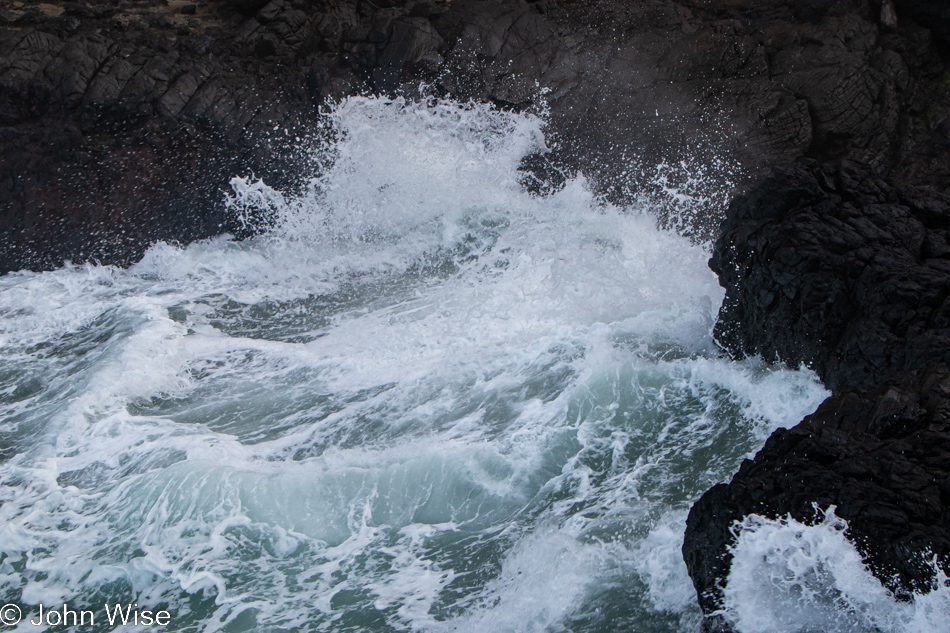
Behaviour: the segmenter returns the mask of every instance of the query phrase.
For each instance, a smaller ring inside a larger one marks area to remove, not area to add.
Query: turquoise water
[[[340,138],[324,157],[332,166],[299,195],[281,194],[252,179],[234,179],[233,211],[268,220],[266,233],[239,243],[224,237],[183,248],[157,244],[130,270],[90,265],[0,277],[0,599],[35,617],[40,604],[94,610],[96,630],[111,630],[101,605],[120,603],[169,612],[168,631],[411,631],[535,632],[695,631],[700,616],[680,552],[687,508],[710,485],[728,478],[776,427],[794,424],[828,395],[812,373],[720,358],[710,334],[723,293],[706,265],[706,249],[661,229],[645,210],[599,204],[579,178],[548,198],[531,197],[519,186],[517,166],[524,154],[544,148],[540,119],[451,103],[409,104],[357,97],[340,105],[333,114]],[[10,631],[41,630],[24,620]]]

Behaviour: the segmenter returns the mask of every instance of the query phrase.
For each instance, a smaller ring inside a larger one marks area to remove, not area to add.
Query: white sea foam
[[[741,633],[793,633],[819,631],[832,633],[859,632],[903,633],[908,632],[935,633],[946,631],[950,616],[950,582],[941,570],[935,566],[936,585],[933,591],[915,597],[909,602],[899,601],[869,572],[857,550],[846,536],[847,523],[836,516],[832,506],[817,525],[805,525],[792,518],[773,520],[754,515],[747,516],[738,528],[738,538],[732,549],[733,559],[724,592],[724,612]]]
[[[320,156],[325,168],[301,193],[278,192],[250,179],[235,179],[232,208],[269,229],[241,243],[223,237],[181,248],[158,243],[130,270],[88,265],[0,278],[0,344],[8,366],[0,369],[0,423],[5,457],[0,466],[0,598],[29,605],[39,602],[129,600],[172,608],[179,630],[324,630],[538,631],[689,630],[698,616],[679,551],[686,508],[708,486],[728,476],[774,427],[792,425],[827,395],[811,373],[718,358],[710,333],[722,295],[702,247],[663,230],[644,212],[600,204],[579,178],[545,199],[526,194],[516,171],[524,154],[544,150],[543,121],[531,115],[503,113],[483,105],[352,98],[334,110],[339,141]]]

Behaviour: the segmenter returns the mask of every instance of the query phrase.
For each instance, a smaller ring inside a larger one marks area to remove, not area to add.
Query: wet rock
[[[931,189],[900,186],[884,180],[867,167],[846,161],[835,169],[818,167],[781,171],[733,201],[710,263],[727,292],[716,328],[717,340],[735,356],[759,355],[767,359],[779,358],[792,365],[805,363],[813,367],[835,393],[893,383],[911,372],[950,358],[950,264],[945,246],[950,235],[950,197]]]
[[[898,181],[950,186],[950,96],[943,80],[944,65],[928,31],[907,16],[928,3],[896,2],[897,31],[881,23],[881,3],[852,0],[765,3],[755,0],[632,3],[615,0],[594,3],[505,0],[394,0],[372,3],[349,0],[225,0],[202,3],[193,15],[155,0],[62,3],[53,1],[38,9],[7,9],[0,14],[0,182],[19,182],[15,194],[0,197],[0,241],[11,245],[0,258],[0,271],[52,266],[66,258],[79,262],[89,256],[48,237],[38,213],[69,219],[73,231],[110,236],[97,251],[104,261],[125,262],[158,236],[135,227],[159,226],[168,208],[189,207],[194,219],[179,241],[231,229],[219,204],[231,175],[254,173],[276,186],[291,187],[313,167],[273,137],[304,138],[320,128],[318,111],[326,99],[364,92],[417,94],[423,81],[431,94],[495,102],[499,107],[523,109],[547,104],[552,152],[544,161],[559,178],[538,186],[549,191],[567,174],[583,171],[595,188],[613,202],[624,203],[659,193],[652,184],[659,169],[675,185],[685,187],[696,171],[705,171],[700,194],[722,200],[772,167],[791,165],[804,155],[827,161],[846,157],[864,161]],[[80,129],[83,141],[64,155],[50,147],[19,147],[14,129],[57,129],[61,122]],[[167,186],[177,175],[178,149],[185,136],[195,139],[210,193]],[[151,176],[113,172],[129,148],[148,145]],[[714,214],[694,222],[697,237],[714,235],[720,218]],[[120,239],[101,215],[129,218],[126,236]],[[65,184],[85,179],[85,192]],[[105,246],[138,243],[131,251]]]
[[[928,26],[940,38],[945,45],[950,45],[950,5],[940,0],[895,0],[895,11],[920,24]]]
[[[712,614],[721,608],[721,588],[732,561],[726,545],[734,542],[731,526],[751,513],[774,518],[790,516],[801,522],[814,523],[820,519],[818,511],[834,506],[836,514],[849,522],[848,534],[872,571],[900,600],[909,598],[911,592],[927,593],[934,588],[933,555],[945,569],[950,569],[950,413],[950,374],[944,365],[916,374],[901,386],[889,386],[832,397],[794,428],[777,430],[754,459],[745,461],[730,484],[719,484],[705,494],[691,509],[682,551],[705,613]]]
[[[847,162],[831,167],[811,162],[798,169],[780,171],[733,201],[710,263],[727,292],[716,328],[717,340],[735,356],[755,355],[813,367],[835,394],[793,429],[778,429],[754,459],[745,461],[730,482],[712,488],[691,508],[682,552],[705,613],[712,614],[721,608],[722,585],[729,572],[733,523],[752,513],[774,518],[790,516],[805,523],[818,521],[818,511],[835,505],[837,515],[850,523],[849,535],[873,573],[901,599],[933,588],[932,558],[950,571],[950,361],[950,219],[950,197],[930,189],[899,185],[878,176],[869,166]],[[728,622],[718,615],[706,627],[729,631]]]

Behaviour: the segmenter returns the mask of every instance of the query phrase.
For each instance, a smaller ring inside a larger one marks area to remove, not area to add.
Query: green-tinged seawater
[[[111,631],[103,605],[127,604],[171,616],[165,631],[542,632],[695,631],[700,615],[680,551],[688,507],[711,485],[727,479],[776,427],[793,425],[828,395],[812,373],[721,358],[710,335],[722,295],[703,248],[657,227],[647,213],[599,204],[578,179],[547,199],[524,194],[516,176],[521,157],[544,146],[538,118],[449,103],[409,104],[362,98],[343,102],[334,113],[340,133],[329,170],[298,196],[280,194],[255,181],[235,179],[234,211],[266,210],[272,224],[263,235],[240,243],[221,238],[181,248],[158,244],[128,271],[90,265],[0,277],[0,600],[35,618],[40,606],[93,610],[96,631]],[[25,618],[9,631],[40,631]]]

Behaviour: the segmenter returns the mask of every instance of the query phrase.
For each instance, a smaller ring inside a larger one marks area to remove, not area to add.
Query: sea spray
[[[823,518],[813,525],[804,524],[790,517],[770,519],[755,515],[748,516],[736,526],[737,540],[731,549],[733,559],[724,591],[724,613],[740,633],[789,633],[820,631],[829,633],[864,632],[872,633],[934,632],[945,630],[950,618],[950,583],[942,570],[934,564],[935,583],[932,591],[916,595],[909,601],[899,601],[870,573],[852,542],[846,538],[848,523],[837,516],[833,506],[823,513]]]
[[[811,372],[721,358],[710,335],[722,293],[699,245],[663,229],[644,210],[603,205],[579,177],[548,197],[524,192],[517,169],[526,153],[544,151],[543,120],[475,104],[351,98],[333,110],[337,134],[320,171],[301,193],[278,192],[253,179],[236,180],[231,204],[261,233],[238,243],[224,236],[182,248],[157,243],[129,270],[89,265],[0,278],[0,482],[0,602],[23,604],[132,604],[173,614],[167,630],[470,631],[692,631],[699,617],[679,550],[688,506],[709,486],[728,477],[774,428],[793,425],[828,395]]]

